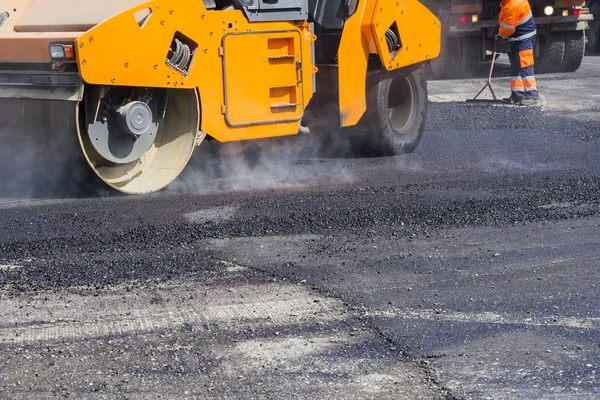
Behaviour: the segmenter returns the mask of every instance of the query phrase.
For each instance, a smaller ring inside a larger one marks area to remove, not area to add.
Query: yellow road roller
[[[385,154],[412,152],[422,137],[426,112],[427,89],[421,65],[438,55],[440,46],[440,21],[417,0],[104,0],[0,0],[0,145],[5,157],[18,160],[23,151],[31,157],[42,153],[48,160],[67,149],[59,143],[76,139],[92,170],[109,186],[126,193],[147,193],[163,189],[183,171],[193,151],[207,137],[223,142],[292,135],[306,129],[301,122],[313,96],[323,91],[334,96],[339,105],[339,125],[347,128],[365,120],[365,133]],[[326,71],[333,84],[319,84],[319,69]],[[41,174],[50,173],[55,167],[50,160]],[[32,155],[27,145],[41,147]]]

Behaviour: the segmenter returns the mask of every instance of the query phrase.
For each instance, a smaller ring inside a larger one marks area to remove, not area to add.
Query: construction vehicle
[[[67,151],[58,143],[77,138],[88,163],[102,181],[119,191],[138,194],[160,190],[174,180],[186,166],[194,149],[207,136],[222,142],[237,141],[297,134],[314,93],[335,91],[339,107],[339,126],[347,127],[364,124],[363,132],[382,153],[398,154],[412,151],[422,138],[428,93],[422,65],[439,54],[441,28],[439,20],[416,0],[158,0],[147,2],[136,0],[0,0],[0,131],[4,157],[19,162],[26,145],[10,149],[7,144],[28,136],[36,136],[25,143],[42,147],[36,154],[48,160],[47,171],[54,169],[51,153]],[[335,74],[334,86],[318,86],[318,67]]]
[[[499,28],[498,18],[501,0],[425,0],[424,2],[442,22],[443,30],[440,56],[430,62],[429,71],[434,78],[467,78],[475,76],[479,63],[490,59],[495,37]],[[585,4],[585,0],[529,0],[530,5],[537,29],[537,38],[534,50],[536,74],[560,72],[574,72],[580,67],[583,58],[585,47],[585,31],[593,18]],[[510,43],[504,42],[499,44],[498,53],[510,53]]]

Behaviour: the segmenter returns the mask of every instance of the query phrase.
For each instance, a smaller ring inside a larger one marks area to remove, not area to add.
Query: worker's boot
[[[521,100],[522,99],[513,92],[511,92],[511,96],[508,98],[503,98],[502,100],[507,104],[519,104]]]
[[[539,98],[528,97],[523,99],[517,104],[524,106],[535,106],[540,104]]]

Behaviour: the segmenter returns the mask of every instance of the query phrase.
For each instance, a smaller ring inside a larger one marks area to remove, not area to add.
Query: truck
[[[500,0],[425,0],[424,4],[435,13],[442,22],[442,39],[440,55],[429,63],[429,73],[435,78],[440,79],[473,77],[480,63],[490,59],[495,45],[495,39],[499,26],[498,17],[500,10]],[[563,72],[574,72],[580,67],[585,51],[585,32],[594,17],[586,6],[585,0],[529,0],[532,12],[537,28],[537,38],[534,50],[536,74]],[[499,41],[496,49],[498,53],[510,53],[510,44],[505,41]]]
[[[0,0],[0,164],[0,183],[20,178],[32,162],[41,161],[44,167],[35,173],[49,181],[60,166],[56,158],[69,152],[74,141],[97,177],[111,188],[130,194],[154,193],[170,184],[186,166],[194,150],[205,138],[225,142],[294,135],[308,130],[301,122],[313,96],[323,94],[337,103],[337,115],[332,116],[338,127],[364,126],[358,132],[382,154],[402,154],[414,150],[423,136],[427,107],[427,87],[422,65],[440,54],[441,22],[418,0]],[[64,178],[58,176],[52,184],[65,185]],[[66,163],[75,162],[77,157],[68,155]]]

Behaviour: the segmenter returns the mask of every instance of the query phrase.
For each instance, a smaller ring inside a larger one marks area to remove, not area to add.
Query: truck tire
[[[424,132],[427,110],[427,85],[423,67],[419,65],[390,72],[384,71],[371,75],[370,89],[367,94],[367,110],[363,119],[365,126],[365,131],[368,135],[367,144],[375,155],[398,155],[412,152],[419,144]]]
[[[430,61],[428,71],[435,79],[469,78],[474,77],[478,65],[481,61],[481,42],[478,36],[457,37],[443,36],[442,43],[439,56]]]
[[[600,2],[596,1],[590,5],[590,12],[594,17],[593,21],[588,22],[589,26],[588,37],[588,41],[587,45],[589,50],[593,52],[600,52]]]
[[[459,39],[450,36],[446,34],[442,34],[440,48],[440,52],[439,56],[431,60],[428,67],[428,74],[432,76],[435,79],[450,79],[457,76],[457,72],[459,69],[461,45]],[[445,24],[443,24],[442,28],[444,31]]]
[[[441,27],[440,50],[440,54],[429,62],[426,70],[428,77],[435,79],[451,79],[456,77],[459,69],[460,55],[460,42],[459,38],[450,35],[450,30],[452,14],[449,9],[438,9],[435,13],[436,17],[442,22]],[[437,4],[430,9],[438,8]]]
[[[564,32],[553,32],[549,34],[542,35],[537,39],[540,41],[539,48],[539,54],[535,61],[535,65],[534,69],[536,74],[542,74],[547,73],[560,72],[565,54],[565,36]]]
[[[461,78],[474,78],[478,66],[481,61],[481,38],[478,36],[467,36],[460,38],[460,48],[459,63],[457,72],[457,76]]]
[[[581,64],[584,56],[585,48],[585,41],[584,30],[572,31],[566,32],[566,40],[565,53],[562,65],[561,72],[573,72],[577,71]]]

